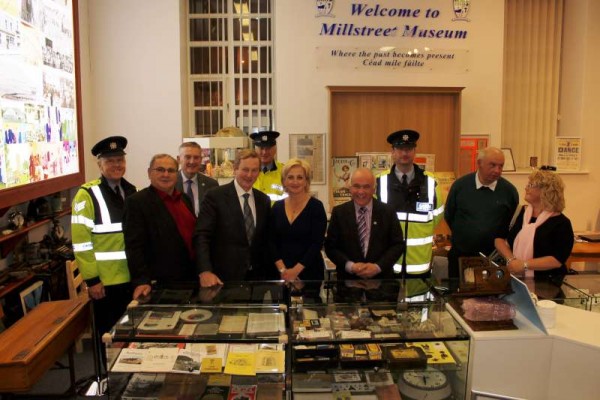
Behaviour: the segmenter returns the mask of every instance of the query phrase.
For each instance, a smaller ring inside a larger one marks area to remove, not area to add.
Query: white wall
[[[113,0],[81,1],[80,24],[85,25],[87,20],[89,36],[87,43],[81,43],[83,49],[87,46],[88,58],[80,63],[86,70],[82,72],[83,78],[85,145],[87,161],[86,176],[87,180],[98,177],[98,170],[89,152],[94,143],[109,135],[122,135],[130,140],[127,149],[128,169],[126,177],[141,188],[149,185],[146,170],[151,157],[157,153],[175,154],[182,137],[180,71],[180,25],[179,0]]]
[[[147,185],[146,168],[151,155],[160,152],[175,153],[182,136],[181,105],[179,0],[80,0],[81,24],[89,26],[89,42],[82,44],[82,57],[89,51],[89,60],[81,60],[84,68],[89,64],[87,71],[83,71],[84,123],[87,154],[95,141],[110,134],[121,134],[129,137],[128,158],[128,177],[139,186]],[[462,101],[462,132],[490,134],[492,144],[500,145],[504,16],[504,3],[496,0],[480,0],[472,3],[468,25],[469,35],[466,41],[438,41],[433,48],[468,48],[471,55],[470,70],[463,74],[433,73],[408,73],[397,70],[372,71],[358,70],[329,71],[316,69],[315,48],[319,46],[352,46],[375,47],[386,45],[401,47],[422,47],[430,44],[421,39],[389,38],[376,43],[371,39],[351,37],[319,38],[314,1],[276,0],[275,7],[276,128],[284,134],[278,145],[280,160],[288,157],[288,133],[327,133],[329,125],[328,95],[327,86],[464,86]],[[572,220],[576,230],[598,228],[600,196],[600,157],[595,156],[594,148],[598,148],[598,135],[600,100],[598,96],[600,57],[594,49],[600,38],[600,29],[595,22],[600,16],[600,3],[592,0],[566,0],[567,8],[574,7],[566,18],[578,27],[572,39],[578,45],[575,56],[565,56],[564,79],[573,79],[570,90],[565,90],[560,104],[577,104],[577,107],[561,107],[562,118],[581,132],[567,132],[584,137],[583,167],[589,174],[564,176],[568,189],[566,213]],[[367,2],[397,7],[421,7],[425,4],[434,4],[442,11],[439,23],[449,25],[451,2],[446,0],[419,1],[415,0]],[[522,191],[527,175],[506,175]],[[334,3],[336,12],[343,13],[350,0],[339,0]],[[98,175],[95,167],[88,162],[87,178]],[[321,199],[327,199],[325,186],[315,186]]]

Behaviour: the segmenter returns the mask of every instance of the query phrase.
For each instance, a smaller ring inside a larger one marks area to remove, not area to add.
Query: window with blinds
[[[186,13],[188,25],[188,89],[190,128],[193,135],[208,135],[213,134],[223,127],[236,126],[248,134],[254,129],[273,127],[273,72],[272,7],[271,0],[188,0]]]
[[[529,157],[536,156],[540,161],[539,165],[553,162],[553,145],[557,133],[560,80],[561,43],[563,24],[563,0],[540,1],[536,0],[506,0],[505,7],[504,81],[503,86],[502,135],[502,147],[511,148],[517,167],[523,168],[529,166]]]

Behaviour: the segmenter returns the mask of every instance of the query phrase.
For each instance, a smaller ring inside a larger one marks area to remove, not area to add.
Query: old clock
[[[401,373],[397,384],[403,399],[408,398],[414,400],[420,400],[424,399],[431,400],[442,400],[449,399],[452,393],[448,379],[445,373],[435,368],[429,366],[424,369],[418,370],[408,370]]]

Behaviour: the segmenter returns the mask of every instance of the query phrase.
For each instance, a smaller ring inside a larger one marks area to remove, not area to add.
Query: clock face
[[[407,384],[420,389],[429,390],[436,390],[444,387],[448,385],[448,379],[444,373],[429,366],[427,369],[423,370],[407,371],[402,374],[402,378]]]

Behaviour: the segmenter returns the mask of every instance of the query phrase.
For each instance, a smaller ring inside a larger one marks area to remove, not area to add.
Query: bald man
[[[458,278],[458,258],[465,256],[478,256],[480,251],[488,256],[494,249],[494,236],[500,228],[508,226],[519,202],[519,196],[515,187],[508,181],[501,177],[505,160],[503,152],[499,149],[494,147],[489,147],[479,151],[477,160],[478,170],[456,180],[450,189],[445,208],[445,218],[452,232],[452,247],[448,256],[450,278]]]

